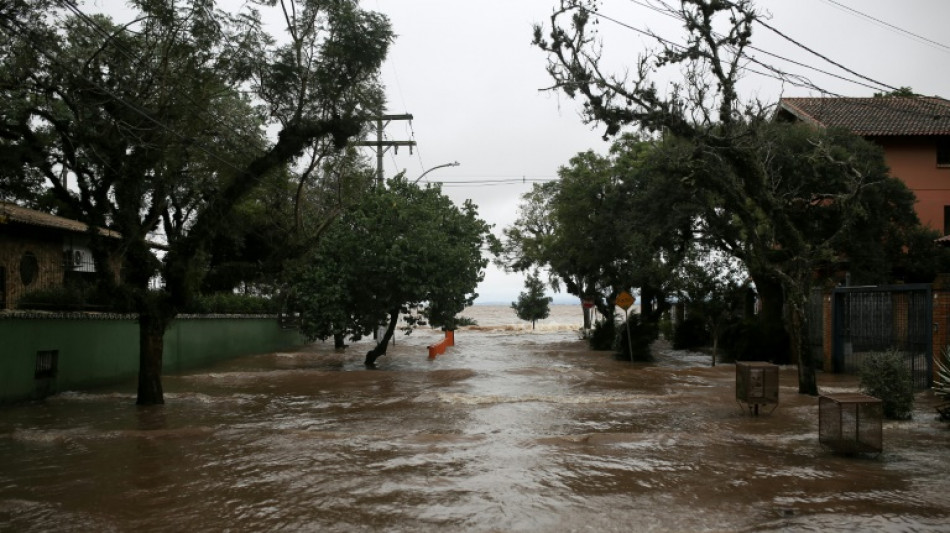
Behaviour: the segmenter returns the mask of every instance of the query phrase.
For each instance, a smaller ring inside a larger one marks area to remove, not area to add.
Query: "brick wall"
[[[0,234],[0,265],[5,271],[2,301],[5,303],[5,308],[11,309],[15,308],[19,299],[28,291],[44,288],[57,287],[63,284],[64,277],[62,239],[52,240],[27,236],[16,236]],[[29,253],[36,259],[37,270],[34,279],[28,284],[24,283],[21,274],[21,267]]]

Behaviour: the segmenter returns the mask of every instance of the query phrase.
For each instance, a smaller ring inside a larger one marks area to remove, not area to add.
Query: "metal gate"
[[[896,350],[904,354],[915,384],[915,388],[924,389],[931,386],[932,366],[932,317],[931,286],[926,283],[905,285],[869,287],[851,287],[835,288],[833,295],[833,363],[835,372],[854,374],[858,372],[864,357],[869,353]]]

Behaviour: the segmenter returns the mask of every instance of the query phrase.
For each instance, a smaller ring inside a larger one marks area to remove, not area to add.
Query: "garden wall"
[[[58,392],[114,383],[136,377],[138,371],[138,323],[134,315],[118,315],[75,313],[16,313],[0,313],[0,404],[38,398]],[[281,329],[275,315],[223,315],[207,316],[185,315],[176,319],[165,335],[163,369],[164,373],[176,373],[238,356],[295,348],[303,345],[306,340],[295,330]]]

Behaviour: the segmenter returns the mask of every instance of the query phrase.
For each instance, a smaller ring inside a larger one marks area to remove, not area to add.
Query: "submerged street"
[[[798,395],[795,368],[780,370],[780,404],[772,414],[753,417],[735,402],[734,365],[709,366],[708,356],[657,349],[658,362],[647,365],[616,361],[604,352],[590,352],[568,328],[532,331],[485,328],[458,330],[455,346],[431,362],[425,348],[441,338],[438,331],[418,331],[410,337],[400,336],[374,371],[363,368],[366,340],[338,353],[321,342],[297,352],[246,357],[205,370],[165,378],[166,406],[142,409],[134,407],[134,385],[58,395],[41,403],[0,408],[0,531],[737,531],[950,531],[950,426],[936,420],[932,393],[919,393],[913,421],[884,423],[884,453],[876,457],[842,457],[818,447],[817,398]],[[856,391],[855,377],[819,374],[821,392]]]

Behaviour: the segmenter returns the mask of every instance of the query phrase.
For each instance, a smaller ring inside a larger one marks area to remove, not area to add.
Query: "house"
[[[922,224],[950,236],[950,101],[939,97],[904,97],[894,96],[870,98],[781,98],[775,118],[779,120],[798,120],[823,128],[843,127],[881,146],[892,175],[902,180],[916,195],[915,209]]]
[[[16,308],[18,301],[26,294],[33,290],[61,287],[94,276],[96,267],[89,244],[91,235],[87,224],[22,207],[12,203],[0,202],[0,310]],[[120,235],[112,230],[100,229],[100,235],[117,239]]]

